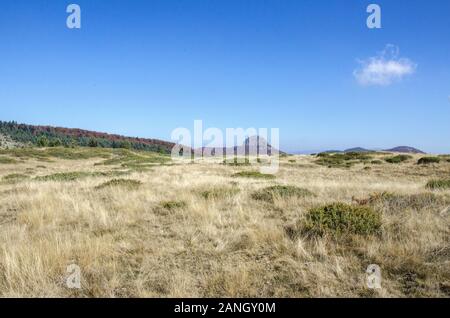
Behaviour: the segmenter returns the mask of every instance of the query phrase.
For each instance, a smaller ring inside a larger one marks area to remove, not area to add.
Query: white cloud
[[[385,49],[374,57],[359,61],[360,65],[358,69],[354,70],[353,74],[360,85],[373,85],[386,86],[401,80],[406,76],[413,74],[418,66],[407,58],[399,58],[399,48],[393,45],[387,45]]]

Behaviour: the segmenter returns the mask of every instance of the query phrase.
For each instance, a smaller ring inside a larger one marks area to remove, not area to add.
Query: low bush
[[[104,161],[100,163],[95,164],[96,166],[101,165],[116,165],[136,171],[148,171],[152,166],[165,164],[171,161],[170,157],[162,154],[154,153],[134,152],[129,150],[123,149],[119,149],[113,151],[115,157]]]
[[[438,163],[442,160],[438,157],[423,157],[419,159],[417,163],[420,164],[427,164]]]
[[[254,200],[263,201],[273,203],[276,198],[289,198],[294,197],[301,198],[314,195],[313,193],[306,189],[294,186],[284,185],[278,185],[274,186],[270,186],[254,192],[251,196]]]
[[[390,211],[395,213],[408,208],[419,210],[426,208],[442,206],[445,202],[442,198],[432,193],[422,193],[406,195],[407,194],[397,194],[389,192],[384,192],[380,193],[374,193],[366,200],[369,204],[373,205],[377,205]]]
[[[33,148],[29,147],[27,148],[17,148],[5,150],[0,150],[0,154],[5,154],[17,158],[26,159],[47,160],[50,158],[55,158],[71,160],[78,160],[94,158],[109,158],[111,155],[111,151],[106,149],[92,148],[62,148],[64,147],[47,148],[43,149],[39,148]]]
[[[207,190],[201,191],[200,194],[204,199],[220,199],[233,196],[240,192],[239,188],[235,187],[214,187]]]
[[[99,189],[101,189],[113,187],[121,187],[126,188],[132,190],[139,188],[142,184],[142,182],[137,180],[129,179],[114,179],[109,181],[108,181],[99,185],[94,188]]]
[[[438,180],[430,180],[426,185],[427,188],[435,190],[436,189],[450,189],[450,179],[442,179]]]
[[[17,163],[17,161],[11,158],[5,157],[0,157],[0,164],[13,164]]]
[[[378,165],[384,163],[382,161],[377,159],[378,160],[372,160],[371,163],[372,164]]]
[[[239,172],[232,175],[232,177],[243,177],[247,178],[266,179],[275,179],[275,175],[269,174],[264,174],[257,171],[241,171],[243,172]]]
[[[39,176],[34,179],[37,181],[58,181],[62,182],[67,181],[73,181],[84,178],[91,177],[112,177],[121,176],[129,173],[125,171],[119,171],[97,172],[82,172],[76,171],[74,172],[69,172],[57,173],[49,175],[43,176]]]
[[[224,165],[231,166],[246,166],[250,165],[250,160],[247,158],[235,158],[232,160],[225,159],[223,162]],[[260,163],[260,159],[258,157],[257,162]]]
[[[160,203],[160,205],[161,207],[167,210],[171,210],[184,209],[187,205],[187,203],[183,201],[164,201]]]
[[[11,174],[7,175],[2,178],[2,181],[11,182],[15,182],[25,180],[29,178],[29,176],[22,174],[14,173],[16,174]]]
[[[334,203],[314,208],[308,211],[303,228],[307,233],[315,235],[334,234],[347,234],[370,235],[380,234],[382,222],[381,214],[368,206],[358,206],[341,203]]]
[[[38,181],[74,181],[81,178],[85,178],[90,176],[91,174],[87,172],[66,172],[62,173],[57,173],[49,175],[36,177],[35,180]]]
[[[386,158],[385,157],[385,161],[389,163],[395,164],[403,162],[413,158],[412,156],[408,155],[396,155],[398,156],[394,156]]]
[[[320,158],[314,162],[320,165],[331,167],[341,167],[348,168],[357,163],[364,163],[373,158],[369,153],[359,152],[350,152],[346,153],[321,153],[316,156]]]

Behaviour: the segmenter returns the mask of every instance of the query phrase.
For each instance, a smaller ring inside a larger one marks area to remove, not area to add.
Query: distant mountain
[[[382,150],[380,151],[391,152],[403,153],[420,154],[425,154],[425,152],[415,148],[407,146],[401,146],[390,149]],[[377,152],[377,150],[372,150],[361,147],[353,147],[355,148],[350,148],[343,151],[339,150],[332,150],[324,151],[324,153],[345,153],[354,152],[358,153],[367,152]]]
[[[403,153],[420,154],[424,154],[426,153],[422,151],[413,147],[407,146],[399,146],[393,148],[384,150],[384,151],[391,152]]]
[[[360,153],[363,152],[373,152],[373,150],[369,150],[361,147],[354,147],[356,148],[352,148],[344,150],[345,153],[352,152]]]
[[[369,150],[361,147],[353,147],[355,148],[351,148],[344,150],[329,150],[321,152],[323,153],[346,153],[353,152],[358,153],[369,152],[373,152],[373,150]]]
[[[15,122],[6,122],[0,121],[0,134],[4,136],[2,139],[25,145],[54,146],[65,146],[69,147],[76,146],[84,146],[110,148],[123,148],[148,151],[152,151],[164,153],[170,153],[175,143],[154,139],[138,138],[85,130],[73,128],[66,128],[46,126],[38,126],[23,124],[19,124]]]

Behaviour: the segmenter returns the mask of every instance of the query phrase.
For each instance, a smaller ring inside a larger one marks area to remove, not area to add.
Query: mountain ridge
[[[368,149],[361,147],[355,147],[343,150],[332,150],[322,151],[325,153],[344,153],[355,152],[359,153],[364,152],[376,152],[378,151],[402,153],[419,154],[426,154],[426,152],[410,146],[398,146],[393,148],[380,150],[374,150]]]
[[[385,151],[403,153],[407,153],[420,154],[424,154],[426,153],[416,148],[408,146],[398,146],[393,148],[384,150]]]

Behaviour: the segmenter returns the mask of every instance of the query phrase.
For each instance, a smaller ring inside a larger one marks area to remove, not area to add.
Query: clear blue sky
[[[397,0],[393,1],[325,0],[145,0],[70,0],[2,0],[0,7],[0,119],[29,123],[81,128],[135,136],[159,138],[169,140],[172,130],[178,127],[192,128],[194,119],[203,119],[205,127],[270,127],[280,128],[282,150],[293,151],[345,148],[354,146],[379,147],[411,145],[429,152],[450,152],[450,0]],[[401,66],[410,65],[410,70],[383,68],[388,78],[385,83],[361,83],[353,72],[370,66],[370,61],[381,61],[387,65],[392,60]],[[366,6],[371,3],[379,3],[382,9],[382,30],[369,30],[366,26]],[[82,29],[72,31],[66,27],[66,6],[71,3],[80,4],[82,11]],[[399,56],[383,57],[378,53],[390,43],[400,50]]]

